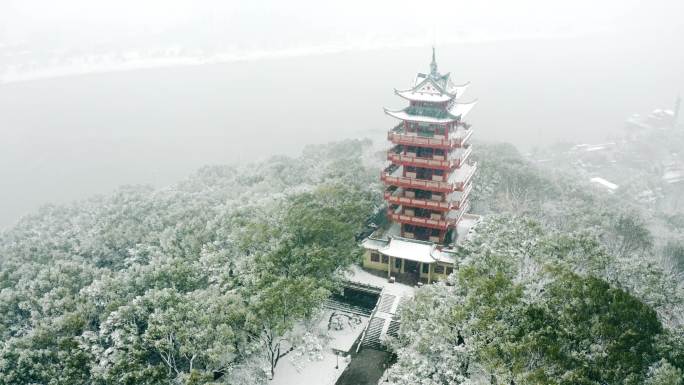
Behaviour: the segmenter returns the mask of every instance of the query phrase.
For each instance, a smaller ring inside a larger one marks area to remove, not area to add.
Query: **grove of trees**
[[[532,166],[509,145],[479,146],[480,168],[473,195],[475,211],[487,215],[469,242],[462,247],[458,267],[446,283],[424,287],[401,311],[402,322],[398,336],[388,341],[398,359],[386,375],[394,385],[423,384],[636,384],[682,385],[684,377],[684,284],[676,271],[663,264],[645,220],[634,210],[618,201],[601,196],[566,175]],[[679,251],[678,244],[667,244],[666,251],[676,255]]]
[[[345,269],[360,259],[357,237],[382,205],[382,189],[376,176],[382,158],[366,141],[350,141],[307,148],[299,158],[275,157],[259,164],[205,167],[179,184],[161,189],[128,185],[109,195],[60,206],[46,206],[0,234],[0,384],[265,384],[277,373],[279,362],[303,343],[294,330],[315,315],[325,299],[339,288]],[[492,384],[682,385],[684,362],[684,292],[678,262],[684,260],[681,240],[663,240],[654,235],[651,218],[624,202],[600,196],[558,170],[542,170],[530,164],[510,145],[478,145],[479,169],[473,193],[473,211],[485,216],[468,243],[462,246],[457,268],[446,282],[423,287],[402,308],[399,335],[387,342],[398,358],[385,377],[395,385]],[[677,227],[677,217],[668,218]]]
[[[278,157],[262,163],[237,167],[219,166],[203,168],[182,183],[161,190],[140,186],[123,187],[114,194],[68,205],[45,207],[0,235],[0,384],[262,384],[274,375],[279,359],[289,353],[298,342],[289,334],[295,324],[309,318],[338,286],[342,272],[360,256],[356,236],[379,204],[375,174],[361,164],[370,143],[351,141],[308,149],[297,159]]]

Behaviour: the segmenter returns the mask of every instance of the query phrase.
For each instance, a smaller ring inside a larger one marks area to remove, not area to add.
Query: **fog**
[[[511,142],[524,151],[561,141],[578,142],[602,141],[619,132],[628,115],[669,107],[684,88],[683,17],[682,1],[590,1],[558,2],[540,1],[468,3],[351,2],[329,5],[312,1],[278,2],[203,2],[201,6],[189,1],[111,2],[23,0],[0,3],[0,99],[0,229],[43,204],[66,202],[109,191],[123,184],[170,185],[205,164],[253,161],[277,154],[296,155],[305,145],[364,136],[380,142],[394,122],[382,113],[382,106],[399,107],[405,103],[392,92],[409,86],[416,72],[428,70],[431,44],[436,46],[440,71],[451,72],[456,82],[472,82],[463,100],[480,99],[470,116],[478,140]]]

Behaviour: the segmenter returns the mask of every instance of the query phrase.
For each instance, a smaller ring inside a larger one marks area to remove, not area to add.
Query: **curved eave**
[[[476,104],[477,104],[478,100],[473,100],[472,102],[464,103],[454,103],[449,110],[449,114],[458,119],[464,119],[465,117]]]
[[[443,86],[437,82],[429,76],[422,78],[420,78],[420,73],[416,78],[416,82],[411,88],[403,90],[399,90],[399,92],[414,92],[418,93],[417,89],[419,89],[429,82],[435,89],[440,91],[441,94],[446,94],[454,97],[455,95],[447,90],[445,86]],[[419,82],[418,79],[422,79]]]
[[[456,98],[460,98],[463,95],[470,84],[470,82],[465,83],[460,85],[450,84],[448,91],[450,94],[455,95]]]
[[[416,92],[412,90],[395,90],[395,94],[401,97],[410,101],[414,101],[433,102],[437,103],[451,101],[456,95],[444,94],[434,94],[428,93]]]
[[[436,118],[424,116],[416,115],[412,115],[403,110],[390,110],[386,108],[384,110],[386,114],[400,120],[405,121],[419,122],[428,123],[436,123],[441,124],[453,122],[459,119],[453,117],[441,118]]]

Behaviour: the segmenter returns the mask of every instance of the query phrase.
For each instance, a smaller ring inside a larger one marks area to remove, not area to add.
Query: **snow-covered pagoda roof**
[[[437,262],[454,263],[456,253],[452,250],[446,250],[438,247],[434,243],[430,242],[408,239],[397,236],[391,236],[388,240],[384,240],[369,238],[363,241],[362,246],[367,249],[374,250],[391,257],[404,259],[424,263],[433,263]]]
[[[465,103],[456,102],[456,99],[460,98],[468,87],[469,83],[457,85],[450,79],[450,73],[440,74],[437,68],[434,49],[430,66],[431,70],[429,74],[419,73],[416,77],[412,88],[403,90],[395,90],[396,95],[411,101],[434,103],[449,103],[447,108],[435,106],[431,107],[414,105],[401,110],[384,109],[387,114],[397,119],[428,123],[447,123],[462,119],[475,106],[476,101]]]
[[[447,123],[464,119],[468,112],[474,107],[478,100],[474,100],[466,103],[453,102],[446,111],[440,110],[435,108],[410,106],[400,110],[392,110],[385,108],[385,113],[395,118],[403,120],[428,123]]]
[[[380,250],[381,253],[388,256],[424,263],[432,263],[436,260],[431,256],[434,249],[434,244],[426,242],[404,240],[399,238],[392,238],[387,246]]]
[[[370,236],[362,241],[361,246],[368,250],[376,251],[389,256],[420,262],[429,263],[440,262],[454,264],[460,252],[454,246],[463,244],[469,239],[472,229],[482,220],[482,216],[465,213],[457,225],[458,231],[457,230],[458,237],[455,241],[455,245],[443,247],[431,242],[405,238],[400,236],[401,229],[399,224],[395,222],[386,227],[382,227]]]
[[[417,83],[412,88],[403,90],[395,90],[396,94],[410,101],[417,101],[432,102],[436,103],[445,102],[461,97],[469,85],[469,82],[464,84],[458,85],[453,84],[448,74],[443,75],[447,77],[446,81],[440,82],[436,79],[424,74],[419,74],[416,78]],[[442,82],[446,86],[441,86]]]

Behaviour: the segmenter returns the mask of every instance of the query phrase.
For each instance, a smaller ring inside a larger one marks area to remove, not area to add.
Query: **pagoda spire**
[[[432,77],[439,77],[435,55],[435,48],[433,45],[432,50],[432,60],[430,64],[431,73],[430,73]]]

